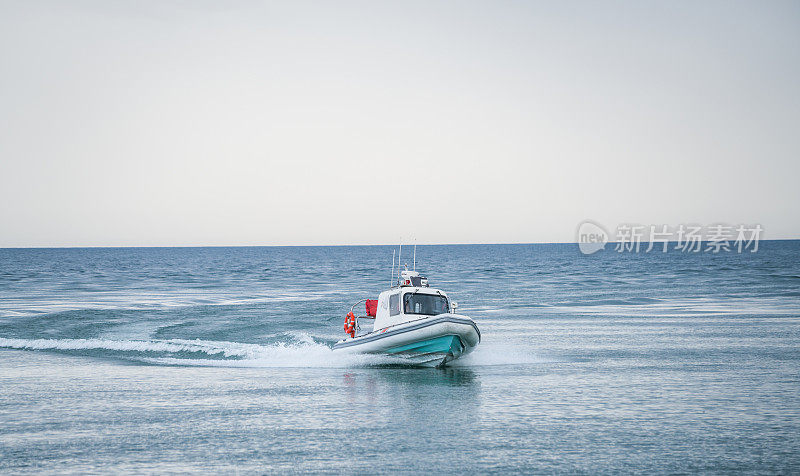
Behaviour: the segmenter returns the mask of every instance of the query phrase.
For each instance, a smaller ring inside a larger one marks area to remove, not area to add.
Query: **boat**
[[[344,328],[348,336],[334,344],[333,351],[337,353],[354,353],[387,354],[400,358],[399,362],[423,366],[442,367],[474,350],[482,338],[477,325],[471,318],[456,313],[457,303],[450,300],[446,293],[429,286],[427,278],[423,277],[415,270],[404,269],[399,275],[399,279],[394,283],[394,265],[391,279],[394,285],[379,294],[378,299],[362,299],[353,305],[345,320]],[[371,320],[374,324],[369,332],[361,333],[361,323],[365,320]],[[356,316],[355,307],[363,303],[365,315]]]

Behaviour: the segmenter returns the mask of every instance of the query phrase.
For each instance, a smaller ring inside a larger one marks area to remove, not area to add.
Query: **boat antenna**
[[[398,281],[400,278],[400,268],[402,261],[401,262],[402,246],[402,236],[400,240],[400,245],[398,255]]]
[[[394,249],[393,248],[392,263],[391,274],[390,283],[390,287],[394,286],[393,285],[394,279],[394,272],[395,254],[396,250]]]
[[[413,262],[413,269],[415,272],[416,268],[416,239],[414,245]]]

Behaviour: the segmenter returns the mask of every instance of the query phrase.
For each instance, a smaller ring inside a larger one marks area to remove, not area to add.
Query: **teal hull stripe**
[[[392,335],[397,335],[445,322],[469,325],[474,328],[478,336],[478,342],[480,342],[481,335],[477,325],[472,321],[468,319],[442,315],[442,317],[425,318],[421,319],[419,323],[413,325],[400,328],[393,328],[393,326],[380,331],[374,332],[359,336],[354,339],[336,343],[333,348],[336,349],[360,345],[364,343],[383,339]]]
[[[401,346],[389,349],[385,352],[392,353],[408,352],[427,353],[439,352],[446,353],[450,353],[457,356],[462,353],[463,346],[459,337],[454,335],[448,335]]]

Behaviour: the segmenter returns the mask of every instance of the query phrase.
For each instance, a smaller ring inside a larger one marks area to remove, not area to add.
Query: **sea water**
[[[476,351],[445,369],[413,368],[376,356],[336,356],[329,349],[343,335],[343,318],[356,300],[375,297],[390,284],[392,247],[123,248],[119,249],[0,249],[0,473],[175,472],[271,473],[275,472],[598,473],[800,473],[800,241],[761,242],[757,253],[616,253],[611,247],[587,257],[574,245],[498,245],[420,246],[417,251],[417,269],[459,303],[459,312],[475,318],[484,336]]]

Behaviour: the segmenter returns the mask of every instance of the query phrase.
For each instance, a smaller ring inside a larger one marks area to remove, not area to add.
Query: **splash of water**
[[[409,364],[403,358],[394,356],[377,354],[335,354],[328,345],[317,342],[307,333],[295,333],[291,342],[281,342],[263,345],[221,341],[183,340],[179,339],[163,340],[64,339],[18,339],[0,338],[0,348],[27,350],[60,351],[91,351],[108,352],[114,356],[157,365],[184,366],[284,368],[293,367],[346,368]],[[472,353],[450,364],[461,367],[472,367],[539,363],[548,361],[523,348],[497,345],[481,345]]]

